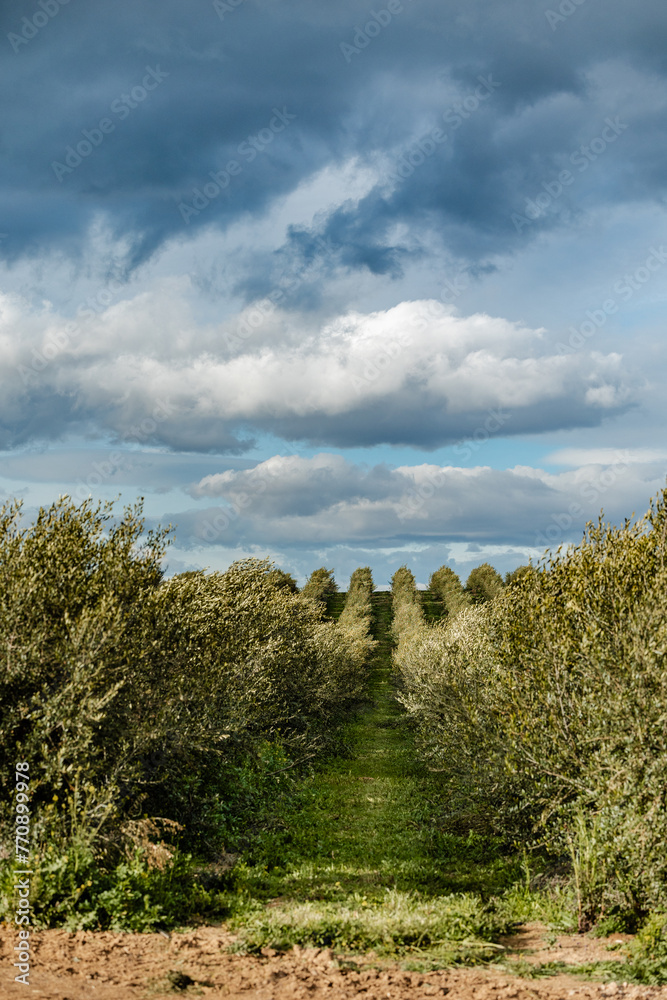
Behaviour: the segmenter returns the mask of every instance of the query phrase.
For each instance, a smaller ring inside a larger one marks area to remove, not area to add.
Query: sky
[[[406,563],[421,585],[445,562],[463,577],[484,561],[505,573],[552,548],[580,540],[586,523],[603,512],[613,522],[645,512],[667,475],[664,320],[667,297],[667,7],[658,0],[423,0],[214,0],[25,1],[0,8],[2,115],[0,210],[0,499],[21,498],[27,518],[62,495],[129,504],[143,496],[147,526],[174,524],[167,573],[203,567],[218,571],[247,556],[268,557],[300,581],[325,564],[344,588],[354,567],[369,565],[380,588]]]

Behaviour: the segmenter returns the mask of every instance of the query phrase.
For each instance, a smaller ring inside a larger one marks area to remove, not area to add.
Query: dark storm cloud
[[[450,3],[405,0],[387,24],[366,34],[372,5],[358,2],[325,5],[296,0],[279,5],[262,0],[248,0],[219,17],[212,3],[120,2],[110,5],[93,0],[85,4],[68,3],[39,28],[29,26],[38,6],[4,7],[0,16],[6,51],[0,78],[6,98],[3,114],[3,194],[0,200],[2,251],[11,258],[53,247],[74,257],[82,253],[90,226],[100,218],[128,247],[127,263],[134,266],[157,251],[171,237],[186,236],[209,224],[223,227],[246,213],[257,213],[324,166],[356,155],[363,161],[383,156],[390,168],[424,134],[439,123],[449,135],[440,148],[397,186],[378,185],[357,207],[340,207],[318,227],[338,246],[338,265],[396,275],[407,253],[420,253],[420,235],[435,229],[451,249],[474,260],[501,250],[512,250],[585,206],[622,200],[661,198],[666,190],[664,107],[643,98],[642,109],[616,86],[627,72],[630,89],[667,71],[667,9],[655,0],[633,8],[619,0],[603,4],[588,0],[555,27],[545,15],[559,5],[521,0],[500,5],[460,0]],[[628,133],[539,219],[518,233],[509,218],[566,166],[573,151],[598,135],[607,116],[628,117]],[[456,129],[442,117],[490,76],[501,85]],[[216,196],[194,196],[232,161],[240,168]],[[295,230],[285,250],[307,258],[310,233]],[[280,131],[270,131],[277,110],[292,116]],[[405,223],[413,238],[396,241],[396,224]],[[599,75],[600,63],[616,60],[616,73]]]
[[[464,442],[481,435],[489,436],[484,424],[493,424],[493,432],[512,437],[528,434],[600,426],[604,421],[627,411],[633,403],[620,403],[605,409],[594,408],[580,395],[573,393],[565,399],[543,400],[515,411],[489,409],[451,415],[442,403],[427,401],[417,393],[405,393],[394,396],[389,407],[384,401],[360,406],[352,412],[333,415],[317,414],[317,420],[306,421],[298,417],[271,419],[263,429],[287,440],[301,440],[313,446],[356,447],[371,447],[379,443],[417,447],[429,451],[450,445],[458,445],[459,458],[466,458],[469,448]]]

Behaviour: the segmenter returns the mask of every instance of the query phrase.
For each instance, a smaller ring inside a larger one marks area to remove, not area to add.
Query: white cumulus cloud
[[[91,310],[69,323],[47,304],[37,312],[15,297],[5,297],[0,304],[1,416],[2,446],[64,435],[71,427],[133,440],[142,421],[156,424],[145,436],[153,442],[188,450],[241,450],[247,433],[269,430],[288,439],[338,446],[397,444],[434,447],[474,435],[495,418],[506,435],[593,424],[630,403],[637,387],[624,370],[621,355],[580,352],[564,355],[553,352],[545,332],[482,314],[463,317],[435,300],[404,301],[391,308],[370,313],[350,312],[319,324],[280,309],[278,304],[267,299],[216,325],[196,323],[188,301],[188,280],[162,281],[154,289],[116,303],[96,314]]]

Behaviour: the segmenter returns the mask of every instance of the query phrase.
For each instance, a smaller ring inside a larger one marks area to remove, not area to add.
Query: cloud
[[[209,456],[193,453],[179,454],[142,448],[74,447],[70,441],[60,446],[51,446],[22,451],[6,452],[2,455],[0,481],[12,486],[17,482],[35,484],[57,484],[60,489],[71,492],[77,500],[84,499],[103,485],[113,491],[128,487],[143,492],[164,492],[180,489],[195,476],[205,477],[211,461]],[[226,467],[237,469],[255,465],[250,459],[224,458],[223,462]]]
[[[68,323],[47,304],[35,312],[15,297],[5,297],[0,305],[0,350],[4,380],[0,417],[0,446],[9,447],[35,440],[58,439],[75,427],[128,442],[165,445],[175,450],[243,452],[258,432],[268,431],[288,439],[335,446],[402,444],[430,448],[474,438],[595,425],[632,404],[638,384],[619,355],[594,352],[554,353],[545,332],[482,314],[465,317],[433,300],[406,302],[367,314],[353,311],[317,326],[265,299],[221,324],[196,324],[187,301],[187,282],[160,282],[154,289]]]
[[[611,520],[621,521],[632,509],[642,512],[664,481],[665,461],[632,465],[620,450],[603,465],[588,465],[556,475],[525,465],[502,471],[482,466],[469,469],[428,464],[390,468],[385,465],[361,466],[325,452],[311,458],[277,455],[249,470],[231,470],[206,476],[188,490],[192,496],[206,500],[217,497],[224,503],[169,515],[178,525],[179,545],[271,544],[298,547],[354,544],[382,548],[393,544],[476,543],[480,545],[531,546],[541,551],[553,544],[578,539],[587,520],[596,518],[602,506]]]
[[[645,448],[614,448],[610,447],[582,448],[571,447],[559,449],[545,457],[547,464],[577,467],[588,466],[605,466],[617,464],[621,461],[625,464],[631,464],[652,465],[667,462],[667,449]]]
[[[615,519],[642,508],[664,475],[660,350],[664,273],[651,278],[643,262],[660,242],[667,174],[665,8],[663,0],[584,2],[554,25],[547,3],[403,0],[401,12],[349,55],[372,10],[353,0],[314,5],[311,0],[245,0],[220,17],[210,0],[194,7],[172,0],[89,2],[39,14],[38,32],[24,26],[38,8],[0,7],[7,57],[0,66],[3,134],[12,137],[0,166],[0,270],[5,294],[0,300],[0,448],[6,449],[2,487],[28,483],[26,499],[37,504],[62,488],[101,495],[145,491],[152,518],[171,505],[187,550],[177,557],[188,566],[196,549],[220,563],[230,554],[288,553],[301,573],[344,550],[347,568],[374,559],[386,574],[418,552],[422,574],[457,553],[464,562],[496,552],[520,555],[578,533],[603,504]],[[366,465],[329,452],[365,448]],[[503,459],[513,469],[453,468]],[[544,433],[553,452],[541,470]],[[634,444],[620,458],[615,441]]]
[[[618,0],[585,4],[556,31],[530,0],[509,0],[493,10],[469,0],[404,2],[402,13],[349,61],[340,46],[353,41],[363,16],[353,0],[323,7],[297,0],[278,6],[268,0],[247,0],[222,21],[209,2],[195,11],[173,0],[119,1],[112,8],[95,0],[65,7],[14,53],[8,52],[0,80],[12,98],[3,108],[3,132],[12,136],[12,153],[4,161],[0,212],[8,238],[1,246],[8,259],[40,255],[46,247],[83,262],[92,226],[102,217],[127,247],[125,265],[136,267],[172,242],[211,225],[223,229],[247,215],[258,217],[321,170],[350,158],[391,169],[437,123],[448,131],[448,140],[399,186],[376,186],[355,210],[336,208],[321,224],[338,245],[343,266],[397,275],[405,258],[419,252],[426,231],[439,232],[451,250],[479,261],[500,250],[513,250],[559,221],[566,199],[526,234],[517,235],[508,219],[579,147],[594,138],[608,115],[627,115],[633,139],[616,144],[597,173],[592,162],[572,203],[572,212],[589,203],[611,205],[626,200],[659,201],[665,194],[663,104],[654,99],[667,71],[662,40],[667,13],[659,0],[646,0],[638,10]],[[181,209],[233,160],[241,169],[185,221]],[[474,114],[467,112],[481,77],[491,74],[500,87]],[[0,12],[4,37],[24,31],[22,16],[11,5]],[[268,128],[277,108],[293,116],[288,127],[262,145],[261,131]],[[142,82],[150,72],[162,74],[160,85],[142,97]],[[114,127],[98,142],[86,139],[106,117]],[[295,254],[303,253],[303,234],[297,226],[287,245]],[[60,177],[52,165],[68,157],[76,165]],[[59,74],[49,73],[57,58]]]
[[[252,497],[253,514],[265,516],[309,516],[329,509],[337,503],[366,500],[377,501],[386,499],[395,493],[395,475],[386,465],[378,465],[366,470],[347,461],[340,455],[321,454],[307,460],[298,456],[275,456],[240,475],[234,469],[206,476],[187,490],[195,498],[225,498],[233,504],[243,506],[245,497]]]

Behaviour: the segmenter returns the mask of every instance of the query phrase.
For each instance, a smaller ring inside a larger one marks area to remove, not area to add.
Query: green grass
[[[344,728],[345,753],[298,784],[292,795],[283,802],[236,870],[237,893],[233,925],[241,934],[242,946],[334,945],[341,948],[406,953],[435,950],[447,963],[464,954],[470,960],[492,957],[497,951],[492,942],[512,923],[511,916],[491,900],[522,878],[520,859],[504,854],[499,845],[472,834],[458,835],[445,831],[442,819],[446,809],[433,776],[419,763],[407,717],[395,698],[391,675],[391,594],[378,592],[373,596],[374,636],[380,645],[370,671],[367,704]]]
[[[523,959],[514,960],[510,959],[504,962],[504,969],[524,978],[539,979],[565,974],[574,975],[590,980],[611,982],[620,978],[626,982],[630,982],[631,978],[625,965],[621,965],[618,961],[601,961],[584,963],[577,965],[570,964],[560,961],[555,961],[544,963],[531,963]]]
[[[283,950],[295,945],[333,948],[340,952],[374,952],[377,960],[399,960],[405,968],[424,970],[490,961],[508,972],[536,978],[571,972],[588,979],[667,983],[667,916],[652,917],[631,947],[628,962],[601,961],[573,967],[560,962],[532,964],[500,947],[499,938],[520,924],[539,920],[554,933],[577,931],[577,908],[574,890],[546,873],[539,859],[484,836],[453,827],[437,777],[420,764],[412,728],[396,698],[391,671],[391,594],[373,594],[375,658],[370,667],[367,700],[339,733],[340,754],[310,773],[291,778],[274,798],[265,798],[266,813],[258,816],[244,854],[235,871],[235,891],[230,894],[231,927],[239,934],[235,950],[256,951],[266,946]],[[442,609],[427,591],[420,594],[426,617],[435,621]],[[329,599],[328,615],[336,618],[343,606],[344,594]],[[534,884],[548,885],[535,891]]]
[[[334,620],[338,620],[344,608],[347,596],[347,593],[335,593],[337,594],[329,595],[326,599],[326,616]]]
[[[286,949],[297,943],[323,947],[330,946],[343,951],[367,951],[371,949],[383,954],[415,955],[428,953],[432,959],[434,952],[449,963],[457,958],[457,951],[464,950],[468,959],[487,960],[498,955],[498,948],[489,940],[497,931],[496,923],[475,895],[461,895],[434,897],[428,901],[407,893],[389,890],[382,901],[372,901],[367,896],[349,895],[343,903],[307,902],[296,903],[289,901],[270,908],[260,908],[245,913],[242,923],[244,949],[255,950],[267,945],[277,949]]]

